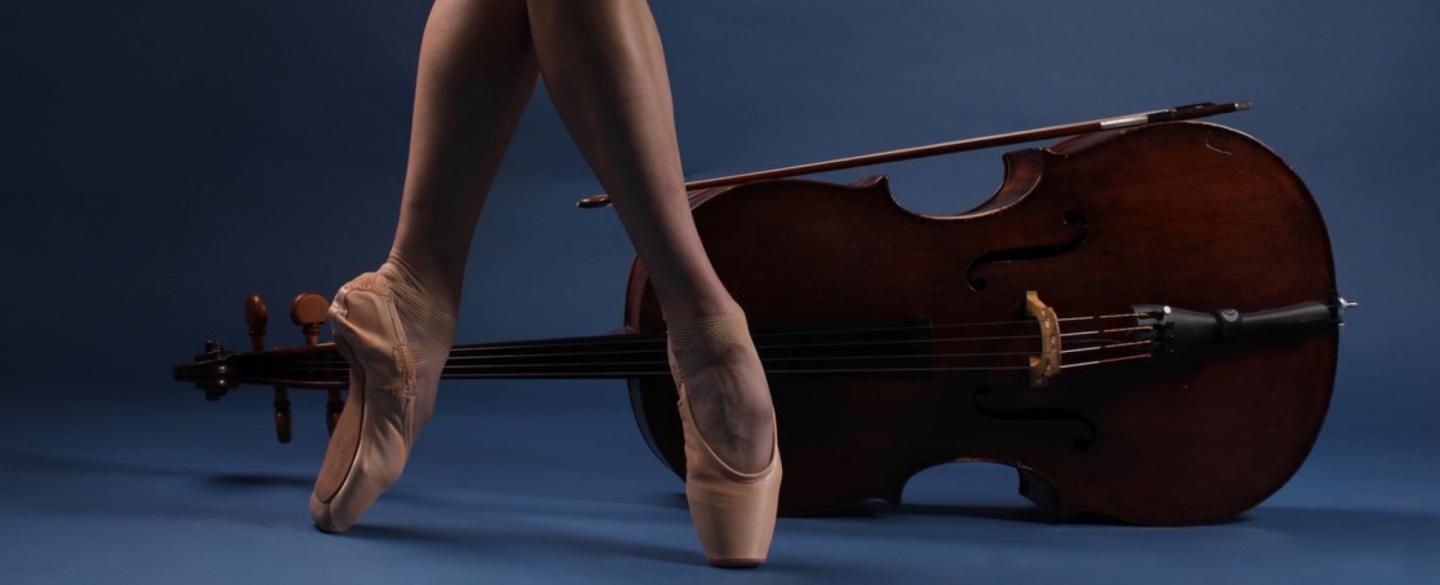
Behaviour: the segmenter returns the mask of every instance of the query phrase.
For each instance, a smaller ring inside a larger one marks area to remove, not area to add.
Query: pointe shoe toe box
[[[351,391],[328,446],[324,462],[310,499],[310,512],[318,529],[331,533],[342,533],[349,529],[370,506],[403,472],[415,434],[416,416],[413,368],[406,350],[404,335],[384,281],[367,273],[342,287],[331,307],[331,312],[337,349],[352,367],[350,382]]]
[[[777,514],[779,489],[784,472],[777,446],[772,453],[772,460],[766,468],[754,473],[741,473],[731,468],[716,456],[703,442],[694,441],[687,445],[687,469],[686,494],[694,526],[711,565],[733,567],[757,566],[765,561],[771,542]]]

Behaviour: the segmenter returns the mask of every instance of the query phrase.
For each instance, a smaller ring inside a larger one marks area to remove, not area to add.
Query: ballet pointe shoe
[[[754,472],[738,471],[721,459],[700,433],[691,408],[684,373],[713,364],[713,348],[732,343],[745,344],[754,349],[743,314],[732,314],[685,324],[699,332],[685,347],[676,347],[672,336],[669,359],[679,398],[677,406],[682,420],[686,466],[686,495],[694,526],[709,563],[717,567],[740,568],[757,567],[765,562],[773,536],[782,474],[782,466],[772,414],[770,459],[766,467]]]
[[[415,407],[415,369],[406,335],[395,306],[390,280],[374,272],[361,275],[340,288],[330,308],[336,347],[350,365],[350,392],[327,448],[326,455],[308,505],[316,527],[327,533],[345,533],[402,472],[419,426],[423,423]]]

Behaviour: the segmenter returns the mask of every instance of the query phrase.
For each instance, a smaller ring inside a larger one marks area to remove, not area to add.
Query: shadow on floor
[[[592,556],[623,556],[688,566],[704,562],[703,555],[683,548],[659,546],[607,537],[593,537],[578,533],[543,529],[534,524],[518,527],[512,525],[503,530],[490,530],[479,527],[456,528],[380,525],[358,525],[346,533],[347,537],[398,544],[425,546],[442,546],[456,549],[464,555],[495,548],[496,543],[504,543],[505,548],[520,548],[538,550],[552,550],[565,553]]]
[[[1185,541],[1200,543],[1281,537],[1317,550],[1345,554],[1417,554],[1440,549],[1440,515],[1406,508],[1319,507],[1263,505],[1225,524],[1188,528],[1129,527],[1100,518],[1059,519],[1035,507],[1015,506],[866,502],[782,526],[796,537],[859,538],[868,534],[880,538],[920,538],[941,541],[982,543],[1001,530],[1010,541],[1051,545],[1082,533],[1112,542]],[[299,474],[221,473],[208,469],[56,456],[0,449],[0,467],[21,480],[0,487],[9,506],[37,513],[93,517],[221,521],[300,533],[310,530],[303,505],[313,478]],[[372,541],[433,544],[465,551],[490,548],[527,551],[555,549],[581,555],[621,556],[689,566],[701,561],[693,549],[638,542],[621,534],[586,534],[587,520],[644,532],[661,526],[670,531],[687,519],[684,493],[670,491],[602,494],[592,498],[449,490],[433,494],[413,489],[395,489],[383,501],[427,508],[414,526],[360,525],[349,536]],[[456,515],[474,516],[466,526],[454,527]],[[152,480],[179,481],[179,487],[156,486]],[[964,520],[993,521],[983,525]]]

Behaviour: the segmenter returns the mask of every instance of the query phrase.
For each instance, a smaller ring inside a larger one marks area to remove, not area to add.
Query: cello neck
[[[440,376],[446,379],[479,379],[490,378],[611,379],[670,376],[666,333],[651,332],[465,344],[453,346]],[[925,319],[908,319],[853,328],[772,332],[761,356],[768,374],[910,374],[931,371],[930,323]],[[225,389],[241,384],[270,385],[291,388],[342,389],[349,388],[349,365],[330,342],[315,345],[237,353],[215,346],[191,363],[175,367],[175,379],[195,382],[200,387]]]

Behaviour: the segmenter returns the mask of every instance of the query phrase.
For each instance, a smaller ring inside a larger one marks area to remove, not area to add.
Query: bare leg
[[[427,23],[421,48],[408,167],[398,228],[389,259],[373,274],[364,274],[342,287],[331,310],[338,344],[352,367],[350,394],[330,444],[310,502],[317,527],[330,532],[345,532],[401,473],[416,435],[433,412],[440,372],[452,343],[464,267],[477,219],[501,159],[539,76],[531,44],[524,0],[436,0]]]
[[[538,77],[523,0],[437,0],[432,8],[422,42],[406,182],[393,250],[433,289],[444,294],[440,300],[453,311],[458,305],[464,267],[477,221],[503,155]]]
[[[671,96],[660,40],[647,4],[642,0],[529,0],[529,14],[536,55],[550,95],[571,133],[608,193],[653,283],[673,333],[676,323],[731,313],[740,310],[713,270],[699,239],[685,194],[672,112]],[[758,470],[771,461],[773,409],[761,365],[752,348],[717,348],[708,382],[690,385],[691,408],[706,440],[727,463],[740,470]]]

